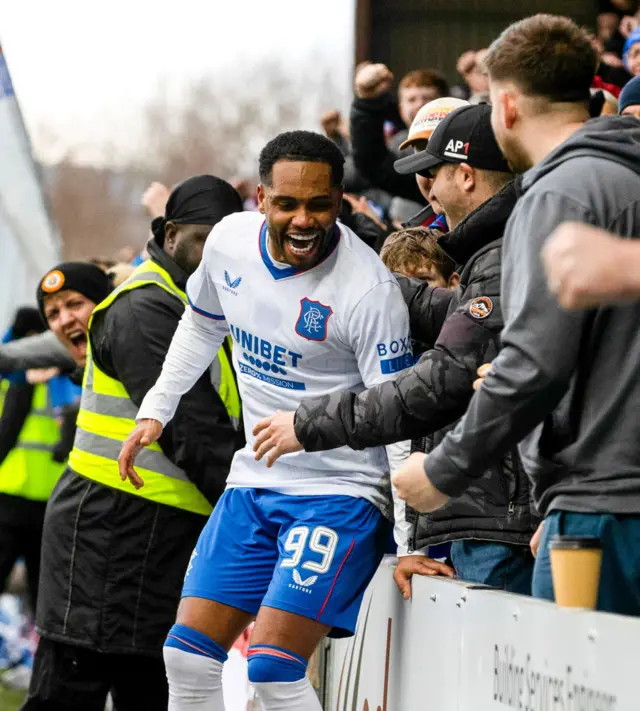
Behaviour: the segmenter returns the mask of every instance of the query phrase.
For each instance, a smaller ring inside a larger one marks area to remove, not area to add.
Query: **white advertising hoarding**
[[[324,711],[586,711],[639,711],[640,696],[635,677],[640,667],[640,619],[560,608],[550,603],[439,578],[414,577],[412,601],[404,602],[392,579],[392,559],[385,559],[365,596],[355,638],[330,642]]]

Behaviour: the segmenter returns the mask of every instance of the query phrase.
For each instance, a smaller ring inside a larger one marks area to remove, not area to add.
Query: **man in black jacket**
[[[412,336],[432,346],[414,367],[392,382],[358,393],[347,392],[303,402],[295,414],[284,413],[262,423],[256,444],[258,457],[268,453],[268,462],[295,448],[316,451],[347,445],[357,449],[433,435],[429,448],[437,444],[468,406],[477,367],[496,356],[503,323],[500,305],[500,285],[502,234],[517,198],[517,190],[490,128],[490,106],[460,107],[441,122],[435,130],[425,151],[397,161],[399,169],[428,171],[435,176],[432,190],[454,229],[438,243],[462,268],[459,287],[455,292],[423,285],[416,289],[405,282],[405,297],[410,308]],[[527,547],[537,523],[530,509],[528,483],[516,454],[511,452],[492,468],[480,473],[472,490],[435,516],[419,517],[409,549],[453,540],[452,559],[459,576],[468,581],[494,585],[511,591],[529,593],[533,560]],[[395,579],[405,596],[409,595],[409,578],[414,572],[434,574],[424,558],[401,559]]]
[[[86,373],[74,453],[50,500],[45,522],[37,624],[41,637],[25,711],[56,708],[62,711],[102,709],[110,690],[118,711],[167,708],[168,693],[161,648],[175,617],[185,569],[207,515],[118,489],[117,462],[113,463],[113,487],[97,481],[90,467],[82,472],[85,462],[106,461],[97,448],[88,451],[77,435],[94,425],[85,396],[89,383]],[[146,247],[151,259],[137,270],[146,281],[143,287],[128,289],[126,283],[109,306],[95,312],[89,331],[90,350],[87,356],[97,403],[104,412],[93,417],[104,433],[95,440],[120,447],[111,430],[126,413],[118,406],[109,417],[109,398],[118,403],[123,399],[98,393],[98,379],[122,385],[136,409],[159,375],[171,339],[184,310],[184,303],[166,285],[183,292],[189,275],[197,268],[209,230],[226,215],[243,210],[241,199],[228,183],[208,175],[186,180],[171,193],[165,218],[153,220],[154,237]],[[214,505],[223,490],[238,436],[208,371],[183,399],[172,422],[159,440],[160,452],[149,452],[177,472],[181,470],[197,489],[202,502]],[[61,320],[58,303],[72,282],[63,269],[54,270],[42,281],[38,299],[48,320]],[[74,346],[76,354],[87,353],[87,333],[65,315],[59,333]]]

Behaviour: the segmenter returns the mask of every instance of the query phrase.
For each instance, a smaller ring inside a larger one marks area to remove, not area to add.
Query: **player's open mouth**
[[[317,233],[307,235],[297,234],[295,236],[287,235],[286,239],[286,243],[291,253],[297,256],[310,256],[316,250],[319,245],[321,237],[321,234]]]

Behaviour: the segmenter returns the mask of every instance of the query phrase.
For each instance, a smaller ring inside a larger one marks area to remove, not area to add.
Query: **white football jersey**
[[[260,213],[246,212],[229,216],[215,226],[206,244],[202,263],[186,284],[190,306],[173,340],[184,339],[193,326],[207,328],[216,349],[229,331],[233,339],[233,356],[242,402],[247,446],[234,456],[227,485],[269,489],[288,494],[311,495],[341,494],[367,498],[389,514],[389,467],[384,447],[355,451],[347,447],[324,452],[301,452],[283,456],[270,468],[254,459],[252,430],[257,421],[279,410],[295,411],[302,399],[321,396],[348,389],[357,392],[394,377],[398,372],[413,365],[408,314],[399,286],[377,255],[343,224],[336,227],[328,256],[309,271],[274,262],[269,253],[266,223]],[[173,370],[168,356],[159,381],[144,400],[138,417],[152,417],[164,422],[172,416],[178,402],[168,404],[159,391],[171,380],[173,391],[189,389],[194,379],[185,377],[181,389],[177,385],[180,365],[174,356]],[[183,354],[182,367],[187,368],[201,359],[196,338]]]

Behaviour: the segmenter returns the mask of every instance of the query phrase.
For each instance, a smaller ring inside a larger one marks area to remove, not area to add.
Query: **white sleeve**
[[[215,287],[207,267],[207,256],[212,250],[212,235],[206,245],[202,261],[195,273],[188,280],[186,290],[189,303],[174,335],[163,365],[162,371],[156,383],[146,395],[138,412],[137,421],[148,418],[158,420],[164,426],[172,419],[182,396],[191,389],[215,358],[229,330],[226,320],[222,311]]]
[[[355,308],[348,326],[349,334],[358,362],[359,369],[365,386],[369,388],[381,382],[394,379],[399,372],[413,365],[412,345],[409,330],[409,315],[399,287],[395,281],[389,281],[377,285],[366,294]],[[398,499],[394,487],[392,487],[394,502],[394,536],[398,549],[398,555],[407,555],[411,525],[406,519],[404,502]],[[391,476],[410,454],[410,440],[386,446]]]
[[[349,340],[356,356],[363,383],[368,388],[385,381],[394,379],[399,372],[413,365],[412,345],[410,335],[408,311],[399,286],[395,281],[387,281],[377,285],[368,292],[354,308],[347,326]]]
[[[406,518],[406,503],[398,497],[396,487],[392,485],[392,492],[394,507],[394,539],[397,546],[397,554],[399,557],[409,555],[409,541],[412,525]],[[411,441],[408,440],[385,446],[388,458],[391,477],[404,462],[410,453],[411,445]]]

